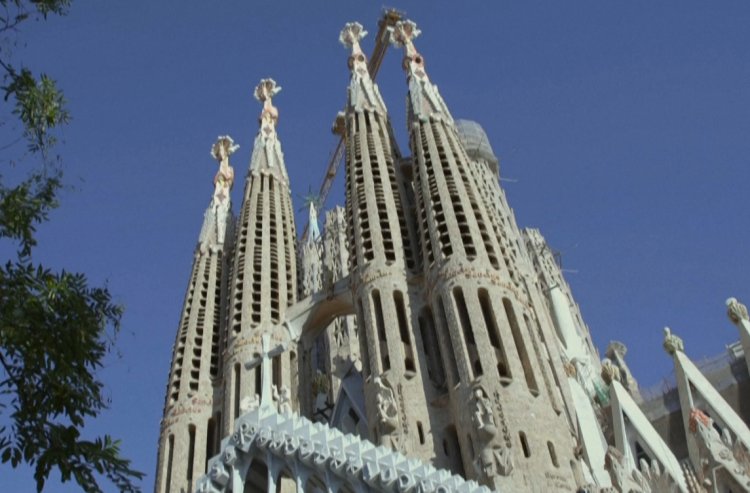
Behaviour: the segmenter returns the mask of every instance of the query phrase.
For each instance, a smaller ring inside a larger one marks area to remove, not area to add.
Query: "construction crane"
[[[368,61],[368,69],[371,79],[375,79],[390,42],[391,30],[396,23],[404,17],[404,13],[392,8],[385,8],[381,19],[378,23],[379,28],[377,33],[373,52]],[[337,144],[327,167],[318,195],[317,202],[321,208],[325,203],[329,192],[345,152],[345,141],[344,134],[345,128],[344,113],[339,111],[333,126],[333,131],[339,138]],[[302,241],[306,239],[309,225],[306,224],[302,234]],[[389,132],[392,145],[396,145],[389,125]],[[400,155],[397,146],[393,149],[396,155]]]

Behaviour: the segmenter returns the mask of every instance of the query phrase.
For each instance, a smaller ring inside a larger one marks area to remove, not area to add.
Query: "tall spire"
[[[208,209],[205,214],[204,221],[199,240],[202,248],[204,249],[212,245],[216,246],[224,244],[226,233],[227,223],[230,217],[231,204],[229,195],[234,181],[234,170],[229,163],[229,158],[239,147],[230,136],[219,136],[211,148],[211,154],[219,163],[219,168],[214,178],[214,193]]]
[[[409,83],[409,99],[408,99],[410,115],[422,121],[426,121],[430,118],[441,118],[452,124],[453,119],[436,86],[430,80],[425,70],[424,59],[414,45],[413,40],[421,34],[415,23],[409,19],[396,22],[391,37],[391,43],[397,47],[405,47],[405,56],[403,62],[403,68],[407,72]]]
[[[340,34],[339,41],[347,48],[352,49],[348,62],[351,73],[351,79],[349,87],[349,99],[348,103],[354,111],[370,110],[385,115],[386,108],[378,89],[371,79],[367,66],[367,60],[358,42],[368,34],[359,22],[350,22],[345,25]]]
[[[265,171],[277,173],[288,183],[288,177],[284,162],[284,157],[276,131],[276,127],[278,120],[278,110],[273,104],[272,99],[281,89],[272,78],[267,78],[261,80],[254,90],[254,97],[264,105],[259,118],[260,128],[255,140],[250,166],[250,173],[255,174]]]
[[[271,98],[281,90],[273,79],[262,79],[253,93],[263,105],[259,120],[260,127],[254,143],[249,172],[246,180],[236,238],[229,284],[228,326],[225,331],[224,386],[224,404],[222,424],[225,434],[232,429],[233,420],[239,416],[242,407],[256,396],[260,399],[262,392],[257,355],[264,353],[261,338],[262,334],[273,334],[284,319],[285,310],[297,300],[297,266],[296,239],[292,204],[281,145],[276,133],[278,111]],[[274,386],[291,388],[296,395],[296,383],[293,377],[291,356],[286,354],[274,363]]]
[[[224,254],[233,242],[233,220],[229,195],[234,178],[234,172],[229,163],[229,156],[239,148],[229,136],[219,136],[211,148],[211,154],[219,163],[219,170],[215,176],[213,196],[205,214],[176,336],[168,384],[168,390],[160,432],[156,488],[157,493],[192,490],[192,481],[205,472],[206,458],[217,451],[221,436],[216,427],[219,402],[215,401],[215,382],[221,379],[220,362],[220,340],[222,309]]]

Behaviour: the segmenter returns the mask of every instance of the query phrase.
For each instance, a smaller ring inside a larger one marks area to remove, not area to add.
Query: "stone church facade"
[[[345,143],[345,206],[327,211],[323,231],[318,229],[316,203],[311,203],[307,237],[298,242],[284,154],[276,130],[280,115],[273,101],[280,88],[272,79],[263,79],[254,93],[263,106],[238,218],[233,215],[229,197],[235,174],[228,161],[236,148],[231,138],[221,136],[211,150],[220,166],[199,238],[173,353],[159,443],[155,492],[275,491],[554,491],[669,492],[750,491],[750,378],[750,323],[745,306],[733,299],[728,301],[729,317],[741,334],[730,358],[706,373],[689,360],[680,339],[665,328],[665,349],[675,365],[675,388],[664,395],[643,395],[625,362],[626,347],[613,342],[602,361],[551,249],[537,229],[519,229],[499,182],[499,166],[485,133],[475,122],[454,120],[413,40],[421,33],[413,22],[400,18],[388,33],[391,42],[402,50],[407,86],[408,157],[399,150],[384,101],[370,75],[359,41],[366,34],[360,23],[347,23],[339,37],[347,49],[350,78],[346,108],[336,121]]]

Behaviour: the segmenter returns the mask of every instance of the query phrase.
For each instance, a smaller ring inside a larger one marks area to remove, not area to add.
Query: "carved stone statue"
[[[482,449],[474,463],[474,466],[478,474],[483,477],[490,483],[493,476],[500,475],[507,476],[512,472],[514,465],[512,455],[509,449],[502,446],[486,447]]]
[[[379,377],[375,377],[373,382],[377,388],[376,402],[378,413],[378,426],[381,436],[390,434],[397,430],[399,425],[398,412],[398,405],[392,389]]]
[[[625,360],[625,357],[627,353],[627,347],[621,342],[611,340],[606,350],[606,357],[612,361],[613,365],[617,367],[620,371],[619,376],[619,380],[623,386],[631,395],[636,401],[640,401],[641,399],[638,383],[632,375]]]
[[[608,358],[604,358],[601,363],[602,367],[601,374],[602,379],[607,385],[611,385],[612,381],[620,381],[620,372],[619,368],[612,364],[612,361]]]
[[[472,402],[473,406],[472,421],[479,437],[484,440],[490,439],[496,435],[497,429],[493,414],[491,402],[482,387],[476,386],[473,391]]]
[[[286,386],[281,386],[280,389],[274,385],[273,392],[273,398],[277,405],[278,412],[281,414],[291,414],[292,412],[290,393],[290,389]]]
[[[728,316],[732,322],[736,324],[740,324],[744,321],[745,322],[750,322],[750,318],[748,314],[748,310],[746,306],[738,301],[736,298],[732,297],[727,299],[726,303]]]
[[[672,333],[670,327],[664,327],[664,341],[663,346],[665,350],[669,355],[674,355],[676,351],[684,352],[684,344],[681,338],[673,334]]]

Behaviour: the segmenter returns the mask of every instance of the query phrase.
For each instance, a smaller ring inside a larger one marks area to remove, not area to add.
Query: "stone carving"
[[[418,29],[416,23],[410,20],[404,20],[396,23],[393,29],[391,37],[392,43],[397,47],[405,47],[407,51],[407,56],[409,56],[417,54],[416,50],[413,44],[413,40],[421,34],[421,30]]]
[[[277,407],[279,413],[284,415],[292,413],[291,399],[290,395],[290,391],[288,387],[284,385],[280,389],[276,386],[273,387],[273,399],[276,403]]]
[[[750,322],[750,317],[748,314],[748,310],[746,306],[738,301],[736,298],[731,297],[727,299],[726,303],[728,316],[733,323],[738,324],[745,322]]]
[[[361,49],[358,42],[368,34],[359,22],[348,22],[344,27],[340,33],[339,40],[345,47],[350,48],[361,53]]]
[[[208,467],[209,473],[197,481],[196,490],[202,492],[225,493],[232,489],[231,472],[247,470],[253,457],[270,457],[269,469],[288,467],[292,471],[304,466],[306,474],[328,482],[332,472],[341,483],[353,491],[410,491],[428,493],[490,493],[489,489],[474,482],[395,452],[386,451],[370,442],[318,423],[313,423],[294,414],[279,414],[271,407],[261,407],[240,417],[235,425],[235,431],[228,440],[223,443],[221,453],[210,460]]]
[[[477,473],[487,481],[490,482],[492,477],[498,475],[507,476],[512,472],[514,464],[510,450],[502,446],[497,446],[493,447],[483,447],[474,463]]]
[[[676,351],[684,352],[684,344],[681,338],[673,334],[672,333],[670,327],[664,327],[664,341],[663,346],[665,350],[669,355],[674,355]]]
[[[277,85],[273,78],[267,78],[261,80],[259,84],[255,87],[254,95],[257,100],[263,103],[263,108],[260,119],[263,131],[267,132],[263,125],[264,124],[269,124],[274,125],[278,120],[278,109],[272,104],[272,98],[281,91],[281,87]]]
[[[605,456],[605,469],[609,473],[612,484],[616,491],[622,493],[641,492],[639,481],[634,480],[633,475],[640,476],[637,471],[631,471],[624,456],[619,450],[614,447],[610,446]]]
[[[602,366],[601,373],[602,380],[609,386],[613,381],[620,381],[620,372],[619,368],[612,364],[612,361],[608,358],[604,358],[601,363]]]
[[[493,476],[499,475],[508,476],[513,469],[514,465],[510,447],[511,443],[507,425],[504,418],[499,392],[494,394],[496,406],[498,410],[497,416],[503,433],[498,434],[498,427],[496,419],[493,414],[493,404],[486,392],[480,385],[473,388],[471,400],[472,412],[471,417],[477,440],[475,444],[478,450],[474,464],[475,469],[480,477],[484,478],[485,483],[491,484]]]
[[[493,395],[495,404],[497,409],[497,417],[500,424],[501,431],[505,446],[508,449],[510,449],[512,445],[509,429],[507,423],[503,409],[500,395],[498,391],[495,391]]]
[[[472,402],[473,410],[472,417],[472,421],[477,433],[478,437],[483,440],[489,440],[497,434],[497,428],[493,416],[492,405],[483,388],[478,386],[473,389]]]
[[[252,411],[256,409],[260,406],[260,400],[258,394],[251,394],[253,395],[247,396],[240,401],[240,412],[244,414],[244,413]]]
[[[577,369],[575,365],[575,364],[570,361],[566,361],[563,363],[563,367],[567,376],[569,377],[576,378],[577,380],[578,374]]]
[[[620,377],[619,380],[625,389],[630,393],[632,397],[638,401],[641,399],[638,383],[632,375],[626,363],[625,358],[627,351],[627,347],[621,342],[611,340],[606,350],[606,355],[619,370]]]
[[[390,435],[399,428],[399,416],[398,407],[393,389],[383,381],[381,377],[376,377],[373,382],[377,388],[376,393],[376,403],[379,433],[382,438],[390,441],[391,448],[397,448],[395,441]]]
[[[229,158],[240,146],[234,143],[233,139],[229,136],[219,136],[216,142],[212,145],[211,152],[212,157],[219,162],[219,169],[214,179],[215,191],[214,197],[218,199],[223,202],[227,197],[226,193],[232,186],[234,179],[234,170],[229,164]]]
[[[640,472],[634,471],[633,473],[636,480],[640,485],[643,493],[679,493],[680,489],[676,482],[666,472],[655,459],[649,463],[642,459],[640,462]]]
[[[716,479],[714,472],[718,468],[722,468],[738,486],[746,491],[750,491],[750,455],[744,445],[738,440],[734,441],[728,430],[724,429],[722,435],[715,429],[713,420],[699,409],[692,409],[690,415],[689,430],[694,437],[698,446],[701,464],[697,474],[699,479],[704,485],[711,486],[715,489],[720,485],[713,484]]]

